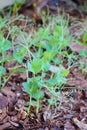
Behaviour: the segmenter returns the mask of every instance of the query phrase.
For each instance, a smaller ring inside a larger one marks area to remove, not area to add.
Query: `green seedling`
[[[16,50],[14,50],[13,55],[13,57],[17,60],[19,64],[22,64],[23,62],[24,57],[26,54],[27,50],[24,46],[23,49],[22,47],[20,51],[20,49]]]
[[[7,61],[7,56],[6,58],[7,52],[11,47],[11,45],[10,41],[5,39],[1,33],[0,35],[0,55],[1,53],[0,60],[0,66],[1,64],[0,69],[0,87],[3,87],[6,81],[6,79],[2,77],[6,74],[6,70],[4,66],[4,62]]]
[[[79,55],[85,58],[87,57],[87,50],[81,50],[79,53]]]
[[[87,57],[87,51],[85,50],[81,50],[79,53],[79,54],[83,59],[84,60],[80,61],[80,67],[82,70],[82,72],[86,74],[87,72],[87,63],[86,65],[85,60]]]
[[[49,78],[50,79],[45,79],[46,76],[48,71],[49,71],[51,64],[58,65],[59,65],[59,61],[57,59],[57,55],[63,55],[64,53],[63,49],[67,47],[70,41],[70,37],[68,37],[69,33],[69,31],[67,31],[65,24],[61,24],[61,23],[54,26],[52,32],[51,30],[51,26],[50,24],[47,28],[45,27],[42,28],[42,27],[38,29],[38,31],[35,35],[36,39],[31,39],[30,42],[31,40],[33,47],[34,51],[36,47],[39,48],[34,52],[29,51],[29,46],[27,43],[26,46],[29,60],[26,63],[27,73],[27,81],[23,83],[23,85],[26,91],[30,96],[30,99],[28,112],[30,111],[30,107],[32,106],[36,106],[36,112],[38,112],[40,105],[40,100],[42,100],[44,96],[42,89],[43,88],[48,89],[46,90],[50,92],[53,96],[53,99],[49,100],[50,105],[52,105],[55,98],[59,99],[59,92],[57,91],[60,87],[66,83],[67,79],[66,77],[67,77],[69,73],[69,69],[67,69],[63,70],[61,66],[62,66],[62,63],[59,67],[60,71],[59,73],[57,72],[51,74]],[[29,74],[31,71],[33,76],[30,79]],[[66,29],[66,32],[63,30]],[[67,56],[68,58],[68,54],[67,52]],[[17,57],[16,60],[18,61]]]
[[[6,22],[6,20],[2,19],[1,15],[0,17],[0,29],[1,29],[5,26]]]
[[[85,63],[83,62],[85,61],[81,61],[80,63],[80,67],[82,71],[83,74],[87,74],[87,64]]]
[[[13,7],[13,14],[15,14],[19,11],[23,4],[25,4],[26,0],[15,0]]]
[[[40,27],[36,33],[34,34],[30,34],[30,35],[26,37],[18,26],[13,26],[15,27],[11,29],[11,28],[8,29],[9,31],[7,38],[3,38],[3,35],[0,36],[0,44],[1,48],[0,52],[1,54],[0,61],[1,65],[0,69],[1,81],[4,74],[5,75],[6,74],[6,70],[4,67],[4,63],[8,61],[12,61],[15,60],[16,62],[16,66],[10,69],[10,75],[17,72],[19,73],[22,72],[26,72],[26,76],[27,78],[25,82],[23,82],[23,86],[30,97],[29,102],[28,114],[30,111],[31,106],[32,106],[36,107],[36,111],[38,114],[39,109],[41,106],[40,101],[43,100],[44,96],[44,91],[43,93],[42,89],[46,89],[52,96],[52,97],[48,102],[50,106],[54,105],[54,102],[56,105],[54,106],[58,106],[57,103],[57,101],[61,102],[59,89],[67,82],[67,77],[69,73],[70,64],[68,69],[63,69],[63,60],[65,56],[68,60],[68,58],[72,59],[71,58],[67,52],[66,47],[68,46],[71,39],[69,36],[69,31],[68,31],[66,22],[62,20],[56,21],[56,24],[52,23],[54,24],[51,23],[46,27],[44,23],[44,27]],[[19,43],[15,45],[15,39],[19,33],[17,32],[20,32],[20,35],[22,38]],[[7,51],[11,48],[13,49],[13,53],[11,57],[6,57]],[[51,65],[54,65],[54,67],[58,67],[59,69],[59,73],[58,71],[54,72],[50,70]],[[12,45],[9,40],[7,40],[10,35],[12,39]],[[32,76],[30,76],[30,73],[32,73]],[[17,66],[21,65],[20,66],[20,67]],[[13,35],[14,33],[14,37]]]
[[[39,108],[39,104],[40,100],[44,97],[44,94],[41,90],[43,84],[41,80],[40,81],[40,77],[36,77],[29,79],[28,82],[24,82],[23,85],[25,89],[30,96],[30,100],[28,112],[28,114],[30,110],[30,106],[35,106],[37,107],[36,112],[38,113]],[[32,99],[32,98],[35,100],[34,102]],[[38,105],[36,105],[36,104],[37,104]]]
[[[83,45],[87,45],[87,31],[86,34],[85,32],[82,38],[83,40],[83,43],[82,41]]]
[[[4,87],[9,79],[12,75],[13,73],[18,72],[24,72],[25,71],[24,67],[17,68],[17,67],[10,68],[10,74],[7,76],[5,76],[6,72],[6,68],[4,67],[4,63],[13,61],[13,60],[17,59],[18,61],[18,63],[22,63],[22,59],[24,58],[24,55],[26,52],[25,48],[22,48],[19,54],[20,55],[16,55],[19,53],[16,52],[12,55],[11,56],[7,56],[7,50],[8,52],[11,48],[11,42],[8,40],[4,38],[2,34],[0,34],[0,55],[1,53],[0,60],[0,87]]]

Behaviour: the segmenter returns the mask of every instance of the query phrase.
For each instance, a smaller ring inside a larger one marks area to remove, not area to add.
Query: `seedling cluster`
[[[67,27],[68,23],[67,20],[58,17],[58,19],[52,18],[52,22],[51,22],[46,26],[40,27],[37,32],[32,33],[28,35],[19,28],[17,26],[13,26],[13,30],[10,30],[8,37],[4,37],[4,35],[1,31],[3,27],[3,23],[4,24],[2,20],[0,20],[2,26],[0,30],[0,87],[4,87],[9,79],[12,75],[13,73],[26,72],[26,81],[22,83],[23,86],[26,91],[29,95],[30,99],[29,100],[29,104],[28,111],[29,113],[31,105],[36,107],[36,111],[37,113],[40,107],[40,103],[44,98],[45,93],[46,91],[50,93],[52,95],[48,100],[49,105],[55,105],[57,101],[61,102],[60,93],[60,88],[64,86],[66,83],[68,79],[67,77],[70,71],[71,63],[74,57],[74,53],[69,54],[67,50],[67,48],[70,43],[72,39],[69,33],[69,31]],[[4,65],[7,62],[11,62],[13,61],[17,62],[16,63],[16,67],[11,68],[10,71],[9,76],[6,76],[7,72],[7,71]],[[10,34],[14,34],[15,30],[17,32],[21,38],[20,42],[16,45],[15,43],[17,37],[17,33],[14,37]],[[67,68],[64,68],[63,64],[65,57],[67,60]],[[85,34],[84,33],[83,39],[84,43],[86,41],[87,35]],[[10,57],[7,55],[9,50],[12,50],[12,54]],[[11,36],[12,41],[8,40],[9,35],[10,36]],[[83,55],[87,54],[86,52],[82,53],[82,52],[79,54]],[[17,67],[20,65],[22,67]],[[18,33],[17,29],[18,30],[20,31]]]

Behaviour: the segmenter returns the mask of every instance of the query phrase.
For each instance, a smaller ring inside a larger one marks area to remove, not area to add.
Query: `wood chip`
[[[15,95],[11,90],[9,87],[5,87],[1,89],[1,92],[6,96],[15,97]]]
[[[78,120],[77,118],[73,118],[74,124],[78,126],[81,130],[87,130],[87,124],[83,123],[83,122]]]
[[[10,127],[12,125],[8,122],[7,122],[2,125],[0,125],[0,130],[4,130]]]

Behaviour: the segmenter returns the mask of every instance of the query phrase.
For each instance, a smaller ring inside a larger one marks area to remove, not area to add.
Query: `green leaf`
[[[2,66],[0,66],[0,76],[4,76],[2,75],[6,74],[6,69]]]
[[[13,61],[14,59],[14,57],[12,56],[8,56],[10,57],[6,57],[2,59],[1,57],[0,59],[0,63],[9,62]]]
[[[45,51],[42,58],[42,61],[46,63],[46,62],[51,61],[54,56],[55,56],[56,52],[57,51]]]
[[[11,48],[11,44],[9,40],[5,40],[3,37],[3,39],[0,43],[0,52],[2,53],[10,49]]]
[[[51,79],[47,80],[47,83],[52,86],[56,84],[56,79],[52,78],[54,79]]]
[[[31,63],[33,71],[35,74],[39,73],[42,69],[42,60],[40,59],[34,59],[32,63]]]
[[[11,47],[11,42],[9,40],[5,40],[4,43],[4,51],[6,51],[10,49]]]
[[[26,92],[34,98],[37,99],[38,93],[38,87],[36,83],[37,82],[32,81],[34,82],[30,81],[30,83],[25,83],[27,82],[23,83],[24,89],[25,87]]]
[[[53,79],[55,80],[56,84],[56,85],[60,86],[66,83],[67,79],[59,74],[57,73],[55,74]]]
[[[31,78],[29,83],[25,82],[24,81],[23,85],[27,93],[31,95],[31,96],[35,98],[35,96],[38,92],[38,84],[35,78]]]
[[[33,72],[34,74],[34,71],[30,62],[28,60],[28,65],[27,63],[28,67],[28,71],[30,72]]]
[[[60,65],[62,61],[62,59],[61,58],[55,57],[51,60],[55,63],[53,64]]]
[[[0,16],[0,29],[4,27],[6,25],[6,21]],[[0,2],[0,4],[1,4],[1,3]]]
[[[86,32],[83,36],[83,44],[86,44],[87,46],[87,34]]]
[[[38,33],[38,37],[41,39],[45,38],[43,37],[44,31],[44,29],[43,28],[39,28]]]
[[[62,70],[60,73],[60,75],[64,77],[68,76],[69,72],[70,72],[69,69],[64,69],[66,70]]]
[[[0,45],[1,43],[2,42],[4,38],[2,34],[0,34]]]
[[[45,72],[47,72],[48,71],[50,67],[50,63],[48,62],[44,63],[43,64],[42,70]]]
[[[38,78],[31,78],[29,82],[30,83],[25,82],[24,81],[23,86],[28,94],[32,96],[30,97],[33,97],[35,99],[41,99],[44,95],[43,91],[42,93],[40,89],[42,84],[40,84]]]
[[[25,82],[22,84],[27,93],[30,94],[30,88],[28,83],[26,82]]]
[[[40,91],[39,94],[39,100],[41,100],[44,96],[44,92],[42,91]]]
[[[60,25],[59,27],[58,25],[54,27],[53,36],[56,38],[60,35],[62,34],[62,30]]]
[[[40,40],[42,41],[37,41],[33,43],[34,45],[34,46],[42,48],[45,48],[46,44],[46,41]]]
[[[59,76],[57,79],[57,84],[60,86],[66,83],[67,79],[65,77]]]
[[[21,73],[25,72],[25,68],[23,67],[19,68],[15,68],[17,69],[13,68],[12,67],[11,72],[15,72],[13,73],[17,72]]]
[[[37,101],[32,100],[29,104],[31,106],[37,106]]]
[[[21,64],[23,61],[25,54],[26,56],[27,49],[25,47],[20,50],[14,50],[13,55],[14,57],[18,62],[19,63]]]
[[[48,103],[51,105],[55,105],[56,104],[56,100],[54,99],[48,99]]]
[[[87,50],[81,50],[79,53],[80,56],[87,57]]]
[[[53,37],[49,40],[49,44],[54,45],[58,45],[59,43],[59,38],[57,37],[58,38]],[[52,47],[53,47],[53,46],[52,45]]]
[[[48,39],[50,32],[50,27],[49,26],[46,28],[39,28],[38,32],[38,36],[41,40],[44,39]]]

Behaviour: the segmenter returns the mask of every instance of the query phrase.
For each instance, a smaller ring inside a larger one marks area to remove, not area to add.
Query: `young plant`
[[[79,54],[82,58],[82,60],[80,62],[80,68],[81,68],[83,73],[87,74],[87,64],[85,60],[86,60],[87,56],[87,50],[81,50],[79,53]]]
[[[4,38],[3,39],[3,35],[0,36],[1,52],[0,50],[1,55],[0,60],[1,64],[0,69],[0,75],[2,80],[2,76],[6,73],[6,69],[4,67],[4,63],[8,61],[15,60],[16,62],[16,66],[10,69],[11,75],[16,72],[22,72],[26,71],[26,75],[27,79],[26,80],[23,84],[23,86],[30,97],[29,103],[28,114],[32,105],[36,107],[36,112],[38,113],[41,103],[40,105],[40,101],[44,98],[44,91],[42,91],[43,87],[46,91],[49,91],[52,96],[52,99],[49,99],[48,103],[50,103],[50,107],[53,103],[55,98],[55,103],[59,100],[60,103],[60,94],[59,90],[61,86],[62,86],[66,83],[68,74],[69,74],[69,68],[65,69],[63,69],[63,60],[66,55],[67,59],[69,57],[67,52],[66,49],[70,41],[69,32],[67,28],[67,23],[62,20],[58,19],[60,20],[55,24],[50,23],[47,27],[40,27],[36,33],[34,34],[29,35],[27,39],[24,33],[24,36],[23,33],[20,29],[20,36],[22,37],[23,41],[19,40],[21,41],[17,44],[13,44],[14,38],[18,36],[17,35],[16,33],[14,37],[12,37],[12,44],[13,53],[11,57],[11,60],[8,56],[7,58],[6,55],[7,51],[11,48],[11,44],[10,41]],[[14,29],[10,30],[9,31],[7,38],[16,31],[18,27],[16,26],[15,25]],[[55,71],[50,69],[52,65],[53,65],[55,69],[56,67],[60,70],[59,71]],[[20,65],[22,67],[17,67]]]
[[[22,6],[24,3],[25,5],[26,0],[16,0],[14,1],[13,10],[13,14],[16,14]]]
[[[26,62],[27,81],[23,83],[23,85],[26,91],[30,96],[30,99],[28,112],[30,111],[30,107],[32,106],[36,106],[36,112],[38,112],[40,105],[40,99],[41,101],[44,97],[44,93],[42,90],[42,88],[44,88],[51,93],[54,100],[54,98],[58,100],[59,98],[59,91],[58,89],[66,83],[67,79],[66,77],[67,77],[69,73],[69,69],[67,69],[63,70],[62,63],[60,66],[57,61],[57,55],[64,55],[63,50],[65,48],[68,46],[70,39],[69,35],[68,37],[69,31],[68,33],[67,29],[65,33],[64,29],[66,29],[66,28],[65,24],[61,24],[61,23],[59,24],[54,26],[52,32],[51,29],[51,25],[50,25],[47,27],[42,28],[44,27],[39,28],[37,33],[31,38],[30,48],[28,48],[29,46],[30,45],[26,44],[27,51],[28,55],[27,55],[29,60],[27,61]],[[57,66],[59,65],[59,68],[60,72],[53,72],[49,77],[49,79],[46,79],[46,75],[47,75],[49,70],[50,70],[51,65]],[[32,77],[29,77],[29,73],[31,72],[32,73]],[[33,52],[28,50],[31,50],[31,46],[33,50]]]
[[[87,45],[87,32],[85,32],[82,37],[83,42],[82,43],[83,45]]]
[[[19,63],[23,63],[22,62],[23,59],[21,59],[25,57],[24,56],[25,52],[26,52],[24,48],[22,49],[21,49],[20,53],[17,53],[16,51],[12,54],[14,55],[9,56],[7,55],[8,51],[12,48],[11,43],[10,41],[5,38],[4,38],[2,34],[0,34],[0,87],[4,87],[9,79],[12,75],[13,73],[18,72],[24,72],[25,71],[24,67],[16,67],[10,68],[10,74],[9,72],[8,76],[4,76],[8,73],[5,72],[7,71],[5,67],[4,66],[5,63],[8,62],[15,61],[13,60],[17,59]]]
[[[36,108],[36,110],[37,114],[40,106],[39,104],[40,100],[44,97],[44,94],[41,89],[42,89],[43,83],[41,79],[39,78],[42,78],[38,76],[36,77],[28,78],[28,81],[23,83],[23,85],[25,89],[30,96],[30,100],[28,112],[29,114],[30,108],[31,106],[35,106]]]
[[[6,80],[7,79],[2,77],[6,74],[6,70],[4,66],[4,62],[7,61],[7,56],[6,58],[7,52],[11,47],[11,44],[9,40],[5,39],[1,33],[0,36],[0,56],[1,54],[0,59],[0,87],[3,87],[5,84]]]

